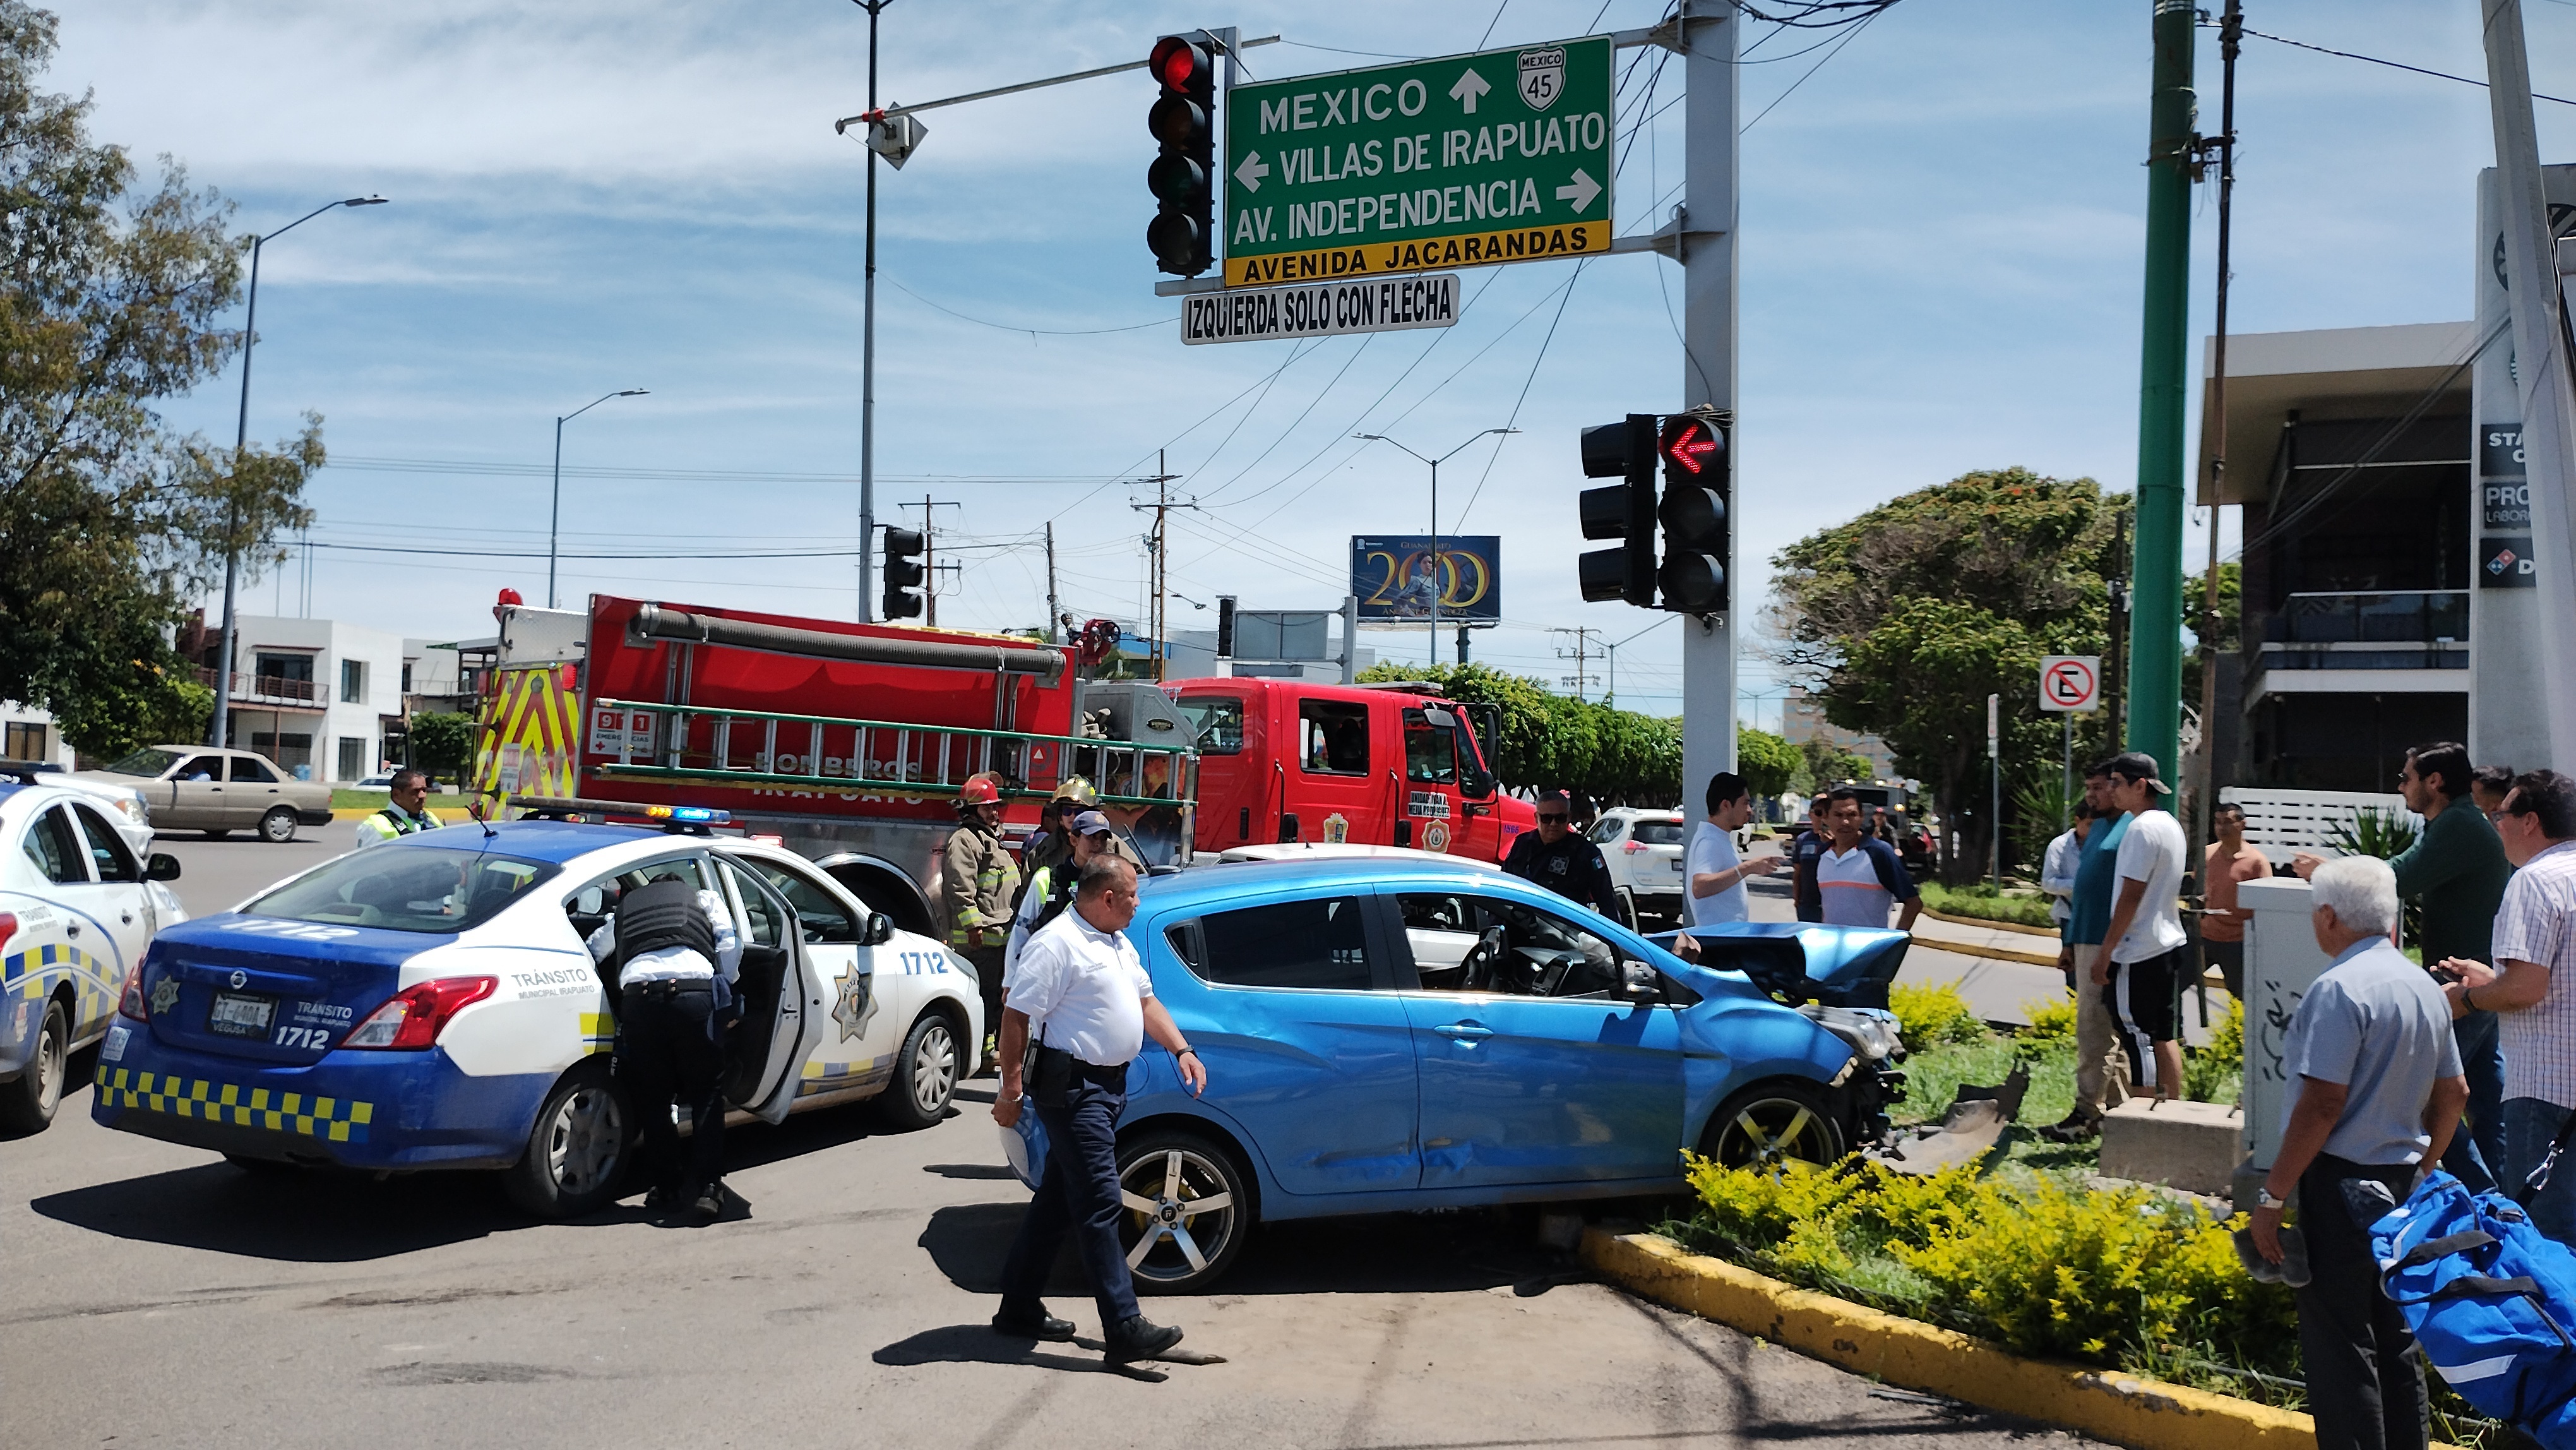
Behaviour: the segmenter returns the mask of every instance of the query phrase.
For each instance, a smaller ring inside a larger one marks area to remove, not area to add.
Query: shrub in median
[[[1921,985],[1898,982],[1889,987],[1889,1007],[1898,1020],[1905,1044],[1917,1049],[1937,1044],[1983,1041],[1989,1034],[1985,1025],[1953,984]]]
[[[2190,1354],[2239,1368],[2295,1374],[2295,1318],[2289,1291],[2251,1281],[2238,1265],[2226,1230],[2191,1203],[2145,1188],[2089,1193],[2034,1174],[2006,1180],[1980,1178],[1972,1165],[1912,1178],[1857,1158],[1827,1169],[1790,1161],[1775,1172],[1726,1168],[1694,1156],[1688,1174],[1700,1207],[1676,1234],[1689,1244],[1824,1292],[1992,1339],[2020,1352],[2128,1366]]]

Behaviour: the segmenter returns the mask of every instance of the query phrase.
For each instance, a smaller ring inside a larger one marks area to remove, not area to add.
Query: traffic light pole
[[[1738,257],[1736,243],[1740,115],[1738,85],[1739,29],[1732,0],[1683,0],[1681,23],[1685,43],[1686,189],[1677,247],[1684,274],[1684,407],[1711,405],[1732,415],[1736,409]],[[1735,693],[1736,659],[1732,614],[1745,598],[1734,555],[1740,528],[1729,526],[1726,568],[1730,612],[1686,619],[1681,646],[1684,745],[1683,794],[1685,802],[1698,798],[1711,775],[1736,768]]]

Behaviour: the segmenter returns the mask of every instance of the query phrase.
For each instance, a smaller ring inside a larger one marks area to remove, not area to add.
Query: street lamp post
[[[1439,604],[1445,587],[1442,581],[1437,477],[1439,465],[1485,436],[1519,433],[1518,428],[1496,427],[1479,432],[1448,452],[1433,458],[1422,455],[1387,435],[1366,434],[1352,435],[1358,440],[1387,442],[1428,465],[1430,470],[1431,529],[1429,557],[1431,572],[1431,596],[1429,622],[1429,664],[1436,668],[1439,662]]]
[[[256,298],[261,255],[264,244],[334,207],[356,207],[386,204],[387,198],[373,195],[331,202],[264,236],[254,235],[243,342],[242,374],[233,483],[227,503],[225,584],[214,709],[209,744],[219,747],[228,744],[230,683],[237,627],[236,606],[239,554],[238,542],[240,473],[247,446],[247,417],[256,316]]]
[[[557,608],[556,586],[560,507],[561,444],[564,424],[606,401],[619,397],[646,395],[650,390],[637,388],[617,391],[604,395],[570,414],[558,416],[555,420],[555,438],[552,498],[549,536],[547,609]]]

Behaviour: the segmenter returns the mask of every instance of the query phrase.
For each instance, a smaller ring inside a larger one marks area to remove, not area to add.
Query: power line
[[[2484,88],[2488,82],[2414,65],[2331,48],[2257,31],[2248,28],[2241,31],[2243,35],[2318,53],[2361,61],[2372,64]],[[2533,99],[2576,106],[2576,100],[2535,92],[2531,93]],[[2203,26],[2214,27],[2218,22],[2203,19]]]
[[[1026,334],[1033,338],[1041,335],[1064,336],[1081,336],[1111,334],[1171,324],[1168,318],[1124,326],[1082,329],[1054,329],[1032,328],[994,322],[965,314],[921,295],[879,269],[880,278],[912,298],[938,311],[967,322],[999,330]]]

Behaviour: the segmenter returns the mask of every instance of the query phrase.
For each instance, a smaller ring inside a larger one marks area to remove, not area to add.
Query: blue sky
[[[846,0],[738,4],[127,0],[67,7],[53,89],[94,92],[97,136],[180,161],[264,231],[334,197],[381,191],[395,205],[325,214],[267,250],[251,429],[274,440],[316,409],[337,463],[314,480],[318,543],[537,553],[533,559],[312,550],[310,612],[442,639],[483,631],[498,587],[542,596],[553,416],[635,386],[565,429],[566,555],[856,549],[863,151],[829,126],[865,99],[866,16]],[[1172,583],[1189,598],[1306,609],[1336,602],[1350,533],[1421,532],[1430,521],[1422,466],[1349,434],[1384,431],[1429,454],[1509,422],[1521,435],[1470,448],[1443,470],[1442,530],[1503,535],[1505,627],[1477,637],[1479,659],[1555,679],[1564,626],[1630,636],[1658,617],[1577,598],[1573,570],[1581,427],[1679,404],[1678,268],[1643,255],[1467,271],[1464,318],[1450,330],[1184,349],[1144,247],[1150,81],[1137,73],[928,114],[928,142],[900,174],[880,168],[879,516],[929,494],[964,567],[939,607],[943,625],[1023,626],[1044,616],[1041,524],[1053,519],[1067,609],[1137,620],[1145,567],[1131,479],[1153,473],[1159,447],[1202,510],[1174,516]],[[1739,484],[1744,591],[1762,599],[1772,551],[1897,493],[1992,465],[2133,483],[2149,56],[2147,0],[1904,0],[1840,48],[1768,62],[1811,43],[1794,32],[1762,43],[1745,74]],[[2235,325],[2244,332],[2467,317],[2474,176],[2493,159],[2483,90],[2249,39],[2240,66]],[[1664,0],[1478,0],[1412,5],[895,2],[883,17],[882,96],[911,102],[1141,57],[1159,32],[1227,22],[1288,41],[1247,54],[1262,79],[1369,63],[1346,50],[1422,56],[1650,24]],[[851,559],[566,560],[562,589],[847,617],[857,606]],[[2471,76],[2484,75],[2473,1],[2253,0],[2254,29]],[[1678,104],[1635,145],[1615,193],[1622,230],[1640,230],[1681,176]],[[2576,95],[2576,3],[2526,0],[2535,85]],[[1677,654],[1667,627],[1621,650],[1621,703],[1676,709]],[[174,424],[230,440],[237,372],[166,408]],[[2216,198],[2204,187],[2195,221],[2195,335],[2206,330]],[[298,613],[307,575],[297,563],[248,590],[245,611]],[[2543,159],[2576,160],[2576,107],[2540,105]],[[1776,721],[1778,689],[1748,660],[1746,718]],[[2217,46],[2205,31],[2199,75],[2205,129],[2217,127]],[[1381,651],[1419,657],[1416,634],[1378,636]],[[1175,601],[1180,628],[1213,619]]]

